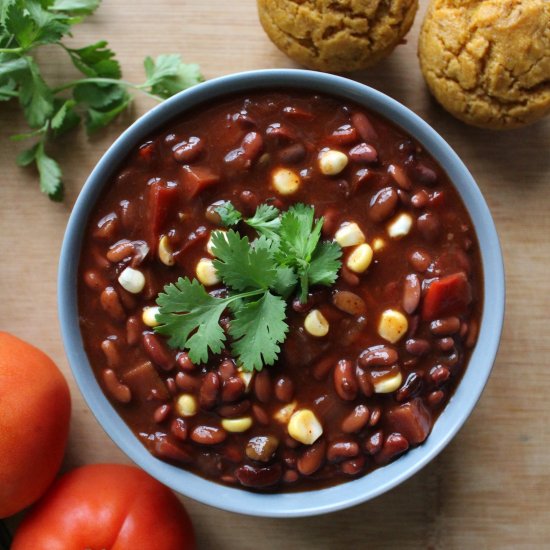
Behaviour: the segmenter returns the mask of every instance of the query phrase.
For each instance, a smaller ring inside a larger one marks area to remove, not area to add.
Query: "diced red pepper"
[[[193,198],[205,188],[217,184],[220,180],[220,176],[212,171],[210,168],[201,166],[193,166],[185,165],[181,167],[180,178],[186,198]]]
[[[463,271],[444,277],[431,283],[423,300],[422,315],[423,320],[431,320],[448,316],[464,314],[472,299],[471,287],[466,275]]]
[[[150,248],[155,251],[160,236],[169,218],[174,212],[177,207],[178,203],[179,190],[175,185],[169,186],[159,180],[151,184],[150,189],[149,209],[150,215],[150,233],[151,237]]]
[[[405,436],[409,443],[415,445],[423,442],[427,437],[431,429],[432,422],[430,413],[423,403],[421,399],[416,398],[411,401],[398,406],[388,411],[387,416],[387,421],[388,425],[393,432],[398,432]]]

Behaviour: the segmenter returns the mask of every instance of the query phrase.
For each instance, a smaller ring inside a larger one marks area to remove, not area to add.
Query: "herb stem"
[[[160,103],[164,99],[143,89],[143,85],[137,85],[127,81],[109,78],[92,77],[90,78],[81,79],[69,82],[52,90],[55,95],[63,91],[74,87],[81,84],[92,83],[96,83],[113,84],[130,88],[140,91],[146,95],[159,102]]]
[[[1,53],[10,54],[19,54],[24,52],[23,48],[19,47],[15,48],[0,48],[0,55]]]

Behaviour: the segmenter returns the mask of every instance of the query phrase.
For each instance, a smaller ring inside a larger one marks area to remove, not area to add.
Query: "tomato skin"
[[[68,385],[61,372],[49,357],[35,347],[8,333],[0,332],[0,518],[8,517],[36,501],[46,490],[59,470],[65,450],[68,436],[71,405]]]
[[[174,494],[169,489],[137,467],[113,464],[95,464],[77,468],[59,478],[25,518],[16,533],[11,550],[131,550],[196,550],[195,539],[192,523],[183,506]]]

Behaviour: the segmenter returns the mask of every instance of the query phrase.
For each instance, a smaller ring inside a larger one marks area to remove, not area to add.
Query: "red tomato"
[[[97,464],[80,467],[66,474],[57,480],[26,517],[16,533],[11,550],[192,550],[196,548],[192,523],[182,504],[170,490],[140,469],[132,466],[109,464]]]
[[[431,320],[452,315],[459,315],[465,312],[472,299],[471,288],[465,273],[459,272],[434,281],[429,287],[424,298],[422,313],[423,320]]]
[[[36,501],[46,490],[59,470],[67,442],[71,407],[69,390],[63,375],[49,357],[36,348],[12,335],[0,331],[0,518],[10,516]]]

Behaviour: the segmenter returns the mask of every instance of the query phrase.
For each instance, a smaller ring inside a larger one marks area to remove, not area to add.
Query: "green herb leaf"
[[[48,8],[52,11],[63,12],[76,15],[91,15],[99,6],[101,0],[54,0],[53,4]]]
[[[151,57],[147,57],[144,62],[144,66],[147,79],[142,88],[149,89],[150,92],[163,98],[168,98],[182,90],[192,86],[204,80],[198,65],[194,64],[187,64],[183,63],[180,54],[166,54],[159,55],[155,61]]]
[[[24,167],[28,166],[34,162],[36,157],[36,153],[38,148],[38,144],[35,144],[30,148],[23,151],[18,155],[16,161],[19,166]]]
[[[342,248],[335,242],[324,241],[318,244],[316,249],[312,256],[307,272],[308,281],[310,285],[321,284],[319,285],[329,286],[335,283],[341,264]]]
[[[231,299],[224,299],[212,297],[197,280],[190,281],[186,278],[179,278],[176,283],[168,285],[164,288],[164,294],[159,294],[157,301],[161,312],[156,316],[160,326],[155,328],[156,332],[169,336],[168,342],[170,346],[183,349],[189,349],[189,354],[192,361],[198,363],[205,362],[208,357],[209,351],[215,354],[220,352],[223,348],[226,337],[219,323],[220,318]]]
[[[35,161],[36,163],[40,178],[40,187],[42,191],[48,195],[51,200],[58,202],[62,200],[63,196],[63,188],[61,178],[61,169],[56,161],[45,153],[43,142],[39,142],[36,151]]]
[[[25,118],[31,128],[38,128],[44,126],[48,118],[52,115],[53,109],[53,95],[50,89],[44,81],[37,65],[33,58],[29,56],[25,56],[25,60],[27,65],[27,70],[15,73],[14,78],[18,81],[20,88],[20,92],[19,99],[24,111]]]
[[[244,291],[252,289],[267,289],[276,281],[276,271],[277,267],[271,247],[271,243],[263,237],[259,239],[251,246],[248,237],[242,237],[232,229],[227,232],[214,231],[211,238],[213,254],[216,258],[213,263],[221,278],[225,284],[238,291]]]
[[[230,201],[226,201],[214,210],[220,215],[221,221],[222,226],[226,227],[230,227],[236,224],[242,220],[242,215],[234,206]]]
[[[246,223],[253,228],[261,235],[263,235],[278,242],[278,231],[281,225],[280,213],[278,209],[272,205],[267,204],[263,204],[259,205],[253,217],[246,220]]]
[[[59,108],[52,118],[50,124],[55,136],[59,136],[75,128],[80,122],[80,117],[75,110],[76,103],[74,100],[70,99],[63,102],[57,101],[54,102],[54,106]]]
[[[255,369],[259,371],[265,365],[273,365],[280,351],[280,345],[284,340],[289,328],[285,321],[285,301],[280,297],[267,292],[259,300],[248,302],[236,311],[235,318],[230,325],[230,334],[233,339],[232,350],[243,370],[251,372]]]
[[[73,63],[78,70],[88,77],[97,77],[119,79],[122,75],[119,62],[115,59],[115,53],[107,47],[108,43],[103,40],[91,45],[78,49],[67,49]]]
[[[101,110],[93,108],[89,108],[86,115],[86,131],[90,134],[106,126],[116,118],[120,113],[126,109],[132,100],[131,96],[125,92],[122,100],[114,106],[109,106],[106,110]]]

